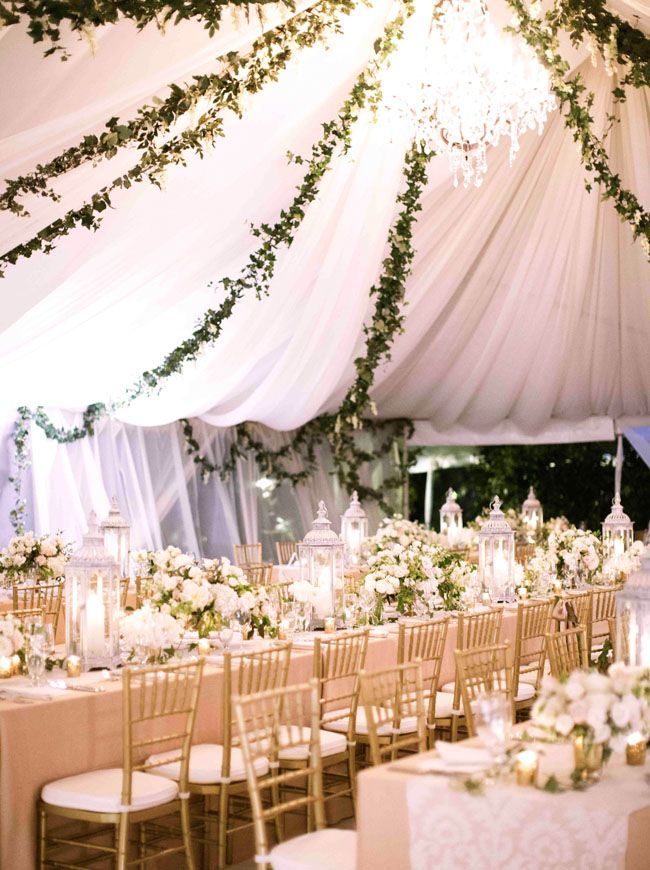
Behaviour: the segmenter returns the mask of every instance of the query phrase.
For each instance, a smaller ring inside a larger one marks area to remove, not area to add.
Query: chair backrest
[[[272,579],[272,571],[273,567],[272,563],[242,563],[238,566],[243,570],[250,585],[255,586],[270,586]]]
[[[616,612],[616,590],[613,588],[598,589],[592,591],[591,621],[588,642],[588,652],[601,650],[605,640],[609,636],[613,646],[609,624],[610,619],[615,618]]]
[[[267,691],[243,697],[234,696],[233,705],[245,767],[255,835],[255,860],[258,867],[270,866],[267,826],[269,822],[286,813],[294,813],[304,807],[312,810],[316,829],[323,829],[326,823],[323,796],[323,778],[319,731],[320,705],[318,681],[314,678],[307,683]],[[280,752],[307,757],[305,765],[295,769],[283,769],[279,767]],[[271,773],[262,779],[258,775],[261,766],[266,766],[268,761]],[[267,791],[269,799],[262,800]]]
[[[474,737],[476,733],[471,705],[473,700],[483,694],[504,693],[509,702],[514,716],[512,685],[512,669],[508,662],[508,644],[497,644],[466,650],[456,650],[455,654],[457,671],[457,682],[460,686],[464,714],[469,735]]]
[[[586,591],[567,596],[565,600],[565,604],[567,616],[567,628],[574,628],[582,626],[588,633],[591,623],[592,593],[590,589]]]
[[[285,541],[276,541],[276,551],[279,564],[284,565],[288,564],[291,559],[297,552],[297,542],[293,541]]]
[[[552,600],[520,602],[517,609],[517,617],[513,664],[513,696],[517,697],[519,690],[519,682],[522,674],[535,674],[535,688],[538,692],[542,680],[546,658],[546,646],[545,637],[550,632],[552,613],[555,605]]]
[[[630,660],[629,639],[629,630],[630,614],[629,610],[625,609],[620,612],[617,625],[617,617],[612,617],[608,620],[611,642],[614,649],[614,657],[616,661],[621,661],[628,665]]]
[[[43,610],[39,608],[28,608],[26,609],[20,609],[4,611],[0,616],[10,616],[22,623],[35,619],[45,622],[45,615]]]
[[[44,614],[45,621],[52,624],[55,638],[57,633],[62,606],[64,583],[60,583],[25,585],[13,584],[13,610],[41,610]]]
[[[188,792],[188,775],[189,757],[203,667],[205,659],[193,659],[182,663],[144,667],[125,667],[122,672],[123,688],[123,769],[121,802],[124,807],[130,807],[132,802],[132,779],[134,771],[150,771],[163,764],[180,762],[179,792]],[[140,761],[155,750],[164,750],[155,761]]]
[[[551,674],[558,678],[569,674],[574,670],[587,668],[589,664],[587,648],[587,635],[585,627],[578,627],[555,632],[546,635],[546,641],[550,664]]]
[[[235,654],[224,652],[223,726],[223,748],[221,778],[228,779],[230,775],[231,751],[238,741],[236,730],[233,730],[234,719],[231,700],[234,695],[243,698],[257,693],[286,688],[292,645],[288,642],[278,646],[262,650]]]
[[[424,751],[426,747],[426,721],[421,662],[415,661],[368,673],[362,671],[360,675],[360,700],[365,710],[372,763],[378,765],[389,758],[394,760],[400,750]],[[408,733],[400,733],[402,724],[408,719],[415,719],[415,728],[409,727]]]
[[[348,742],[353,743],[359,698],[359,674],[364,668],[368,643],[369,629],[346,632],[340,632],[330,637],[316,637],[314,645],[313,675],[318,681],[319,686],[321,727],[325,727],[348,717]]]
[[[124,577],[120,579],[120,605],[122,610],[126,609],[128,601],[128,597],[130,588],[130,577]]]
[[[499,607],[471,613],[459,613],[458,618],[456,649],[461,650],[467,650],[499,644],[503,614],[503,608]],[[457,678],[454,690],[454,710],[459,708],[461,694]]]
[[[258,564],[262,562],[262,543],[254,543],[252,544],[235,544],[234,549],[235,565],[243,567],[243,565],[251,563]]]
[[[435,710],[436,696],[439,686],[440,674],[448,630],[449,617],[441,619],[416,621],[400,621],[398,629],[398,664],[404,664],[418,660],[422,661],[422,672],[425,691],[425,706],[427,710],[427,729],[435,730]]]

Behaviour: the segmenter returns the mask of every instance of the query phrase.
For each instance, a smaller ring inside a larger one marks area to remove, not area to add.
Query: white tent
[[[610,203],[585,190],[579,154],[557,111],[539,135],[528,133],[511,168],[506,143],[491,151],[483,187],[453,189],[445,157],[434,158],[414,238],[417,253],[407,292],[406,327],[395,343],[391,361],[378,372],[373,393],[381,418],[407,416],[416,420],[416,442],[432,444],[597,440],[650,423],[650,270],[644,253]],[[251,98],[242,119],[226,117],[225,134],[209,156],[169,170],[163,193],[146,182],[118,194],[96,235],[79,228],[57,243],[55,251],[19,261],[0,283],[0,413],[5,435],[0,468],[10,473],[12,422],[17,405],[45,405],[55,419],[70,422],[87,403],[112,399],[188,334],[205,308],[219,303],[219,278],[236,276],[257,243],[249,226],[274,219],[301,179],[301,166],[287,164],[286,152],[305,153],[341,105],[395,4],[378,0],[346,17],[342,34],[296,55],[279,79]],[[336,158],[290,249],[281,252],[268,298],[243,298],[216,344],[157,395],[140,399],[99,427],[97,437],[66,448],[34,432],[30,493],[35,527],[64,526],[77,534],[91,505],[103,513],[114,488],[129,505],[129,513],[152,516],[139,531],[142,544],[159,544],[173,527],[194,551],[258,531],[257,508],[232,504],[211,515],[214,490],[202,495],[192,462],[184,457],[175,420],[197,418],[202,443],[219,454],[233,425],[248,419],[280,432],[294,429],[323,411],[335,409],[352,380],[370,308],[368,290],[379,274],[400,183],[406,141],[400,131],[366,112],[355,126],[349,155]],[[98,30],[96,49],[70,38],[72,57],[66,64],[46,57],[17,25],[0,34],[0,107],[0,177],[13,178],[100,127],[112,115],[128,118],[169,83],[214,67],[214,57],[248,46],[262,25],[225,23],[212,40],[197,23],[139,33],[126,21]],[[650,208],[650,101],[647,91],[631,91],[627,101],[613,108],[610,77],[575,50],[571,55],[596,97],[593,114],[599,127],[610,110],[622,115],[608,141],[612,167]],[[0,254],[30,237],[138,159],[128,148],[111,161],[74,170],[55,183],[61,201],[31,198],[28,219],[0,211]],[[647,3],[620,1],[616,9],[650,31]],[[332,483],[324,475],[302,494],[301,522],[307,522],[316,492]],[[13,495],[7,484],[0,495],[0,530]],[[226,502],[233,483],[212,482]],[[264,26],[271,27],[281,14],[272,9]],[[240,473],[259,477],[252,461]]]

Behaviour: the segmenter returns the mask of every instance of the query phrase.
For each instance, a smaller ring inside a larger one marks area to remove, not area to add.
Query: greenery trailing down
[[[295,16],[291,20],[258,38],[247,55],[229,54],[222,59],[226,68],[218,73],[194,77],[193,83],[185,88],[172,84],[167,98],[158,105],[144,105],[130,122],[122,123],[116,118],[110,119],[105,134],[87,136],[77,145],[25,175],[7,181],[5,190],[0,196],[0,208],[13,211],[17,215],[28,214],[18,197],[27,193],[58,199],[48,181],[86,162],[112,158],[125,146],[144,150],[136,164],[94,194],[78,208],[70,210],[24,243],[16,246],[0,257],[0,277],[7,266],[38,251],[48,253],[54,248],[56,240],[67,235],[79,226],[96,231],[100,225],[105,211],[112,206],[112,194],[147,179],[158,187],[162,187],[166,170],[171,165],[185,165],[188,153],[203,155],[219,136],[223,136],[223,118],[227,111],[242,116],[244,95],[258,93],[268,82],[277,80],[279,73],[285,69],[296,51],[325,40],[328,35],[340,32],[340,15],[349,14],[359,0],[323,0],[314,7]],[[178,133],[173,133],[174,125],[196,109],[204,98],[211,102],[191,126]],[[170,131],[174,135],[160,143],[159,138]]]
[[[133,21],[139,30],[153,22],[162,30],[170,23],[175,25],[186,20],[197,20],[202,22],[211,37],[219,28],[224,10],[228,8],[243,9],[248,16],[252,10],[263,20],[263,5],[274,3],[292,11],[295,7],[295,0],[161,0],[82,0],[4,0],[0,5],[0,26],[10,26],[26,19],[28,34],[34,43],[44,43],[49,45],[43,55],[48,56],[56,53],[64,61],[69,58],[69,53],[61,41],[61,26],[65,25],[87,39],[94,28],[117,22],[120,17]]]
[[[145,156],[128,174],[128,185],[146,179],[160,185],[160,173],[169,163],[183,162],[187,150],[202,155],[216,138],[223,135],[223,114],[226,110],[242,116],[244,93],[256,93],[269,81],[274,80],[292,57],[296,48],[310,47],[333,33],[340,32],[340,16],[352,12],[358,0],[322,0],[317,4],[255,40],[247,54],[241,55],[233,52],[219,59],[225,68],[216,73],[195,76],[191,84],[183,86],[171,83],[168,96],[154,105],[146,104],[139,109],[134,118],[125,121],[113,116],[107,123],[105,132],[85,136],[81,141],[25,175],[5,180],[5,189],[0,196],[0,208],[24,216],[30,214],[18,199],[25,194],[39,195],[57,201],[61,198],[49,185],[50,181],[85,163],[111,159],[123,148],[145,149]],[[157,143],[161,136],[169,133],[175,125],[195,112],[201,100],[209,100],[212,104],[196,121],[193,128],[174,138],[161,149]],[[100,215],[91,213],[87,219],[96,221],[89,228],[96,228]]]
[[[583,164],[593,180],[599,185],[601,198],[611,199],[622,221],[627,222],[631,226],[635,239],[639,239],[646,254],[650,260],[650,214],[644,210],[635,194],[623,186],[620,176],[610,170],[607,151],[602,139],[594,133],[591,112],[595,95],[587,90],[579,73],[569,77],[570,65],[560,54],[559,37],[562,21],[553,10],[537,17],[531,13],[523,0],[507,0],[514,12],[516,24],[509,29],[521,36],[535,51],[541,63],[549,68],[551,76],[551,86],[560,103],[566,126],[572,131],[574,140],[578,143]],[[587,191],[592,190],[592,183],[589,178],[584,181]],[[611,116],[607,119],[611,123],[615,119]],[[621,97],[615,88],[615,97]]]
[[[56,427],[41,407],[34,410],[20,408],[14,434],[16,454],[16,471],[12,479],[16,497],[16,502],[11,521],[17,529],[23,521],[25,506],[21,494],[21,471],[26,465],[28,453],[28,438],[27,421],[32,420],[51,439],[63,443],[70,443],[92,434],[95,422],[102,416],[128,404],[140,396],[161,386],[166,379],[181,372],[185,363],[197,359],[203,349],[216,341],[222,329],[222,325],[246,291],[255,290],[258,297],[267,292],[274,273],[278,248],[291,245],[304,216],[306,207],[316,198],[323,178],[336,154],[350,148],[352,127],[365,107],[376,108],[380,97],[379,73],[401,37],[404,21],[413,11],[412,0],[404,0],[401,11],[387,24],[381,37],[375,42],[373,59],[359,76],[335,119],[323,125],[323,137],[314,144],[309,159],[291,155],[291,159],[308,168],[290,206],[282,211],[276,223],[253,228],[253,233],[262,240],[238,279],[224,278],[221,283],[227,294],[218,309],[208,309],[191,336],[170,352],[158,366],[144,373],[126,392],[124,397],[108,406],[99,402],[88,406],[84,412],[81,426],[68,429]],[[265,450],[242,424],[236,431],[236,436],[226,466],[226,474],[231,471],[238,456],[250,451],[261,457]],[[307,463],[306,477],[315,466],[314,447],[321,440],[311,441],[320,425],[312,421],[310,428],[296,436],[293,452],[300,451]],[[349,441],[348,453],[361,462],[364,452],[353,447],[352,439],[342,431],[339,439]],[[204,457],[200,460],[205,475],[215,470]],[[279,455],[278,460],[288,457],[291,451],[289,447]],[[186,434],[189,444],[192,427]]]
[[[204,481],[215,471],[224,477],[231,473],[239,457],[253,453],[262,473],[280,482],[287,481],[294,485],[301,483],[316,469],[316,446],[326,442],[332,451],[336,475],[342,487],[349,492],[357,490],[361,498],[374,499],[387,510],[383,492],[402,485],[406,469],[400,468],[396,474],[384,482],[382,492],[361,484],[360,472],[364,465],[389,452],[398,437],[409,437],[413,426],[409,420],[380,421],[364,418],[367,411],[376,411],[369,395],[377,368],[388,359],[395,337],[403,328],[404,315],[401,308],[415,252],[412,241],[413,227],[421,207],[421,198],[426,182],[426,167],[432,155],[414,144],[406,154],[404,168],[405,189],[396,197],[400,209],[388,235],[388,251],[379,281],[370,290],[370,296],[376,299],[371,323],[365,329],[365,353],[355,360],[356,376],[336,414],[323,414],[301,427],[290,442],[276,450],[270,449],[252,435],[247,424],[237,425],[226,462],[217,467],[202,453],[189,419],[182,420],[187,451],[199,467]],[[370,452],[359,447],[357,434],[361,429],[386,434],[383,442]],[[300,457],[302,467],[297,471],[292,461]]]

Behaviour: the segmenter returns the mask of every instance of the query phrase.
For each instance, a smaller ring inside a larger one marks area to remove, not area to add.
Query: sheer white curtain
[[[327,445],[317,449],[318,471],[305,483],[292,488],[287,482],[269,492],[256,485],[263,475],[252,456],[239,459],[234,474],[223,482],[215,473],[204,484],[197,466],[185,451],[181,424],[140,428],[109,419],[98,426],[95,436],[66,446],[47,439],[38,427],[30,425],[32,463],[22,482],[28,505],[26,526],[40,533],[60,529],[68,540],[80,542],[91,508],[102,518],[107,514],[111,496],[115,494],[132,527],[133,548],[156,548],[173,544],[201,556],[232,555],[234,543],[263,541],[265,558],[275,560],[275,541],[285,538],[301,539],[314,518],[318,501],[323,498],[329,510],[335,531],[339,531],[339,517],[350,500],[333,475],[331,457]],[[7,426],[0,434],[0,546],[4,546],[13,533],[8,519],[13,502],[13,491],[9,482],[12,426]],[[223,461],[232,438],[232,430],[215,428],[198,419],[192,423],[203,454],[216,465]],[[380,457],[363,474],[363,481],[377,487],[393,469],[392,456]],[[255,426],[255,436],[276,449],[291,435]],[[73,415],[51,412],[56,423],[70,425],[77,421]],[[369,503],[366,507],[374,526],[381,518],[377,507]],[[363,447],[372,448],[371,436],[363,435]],[[292,461],[292,471],[301,468],[301,459]]]

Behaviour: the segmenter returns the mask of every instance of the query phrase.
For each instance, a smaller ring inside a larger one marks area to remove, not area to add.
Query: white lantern
[[[362,547],[363,542],[368,536],[368,518],[359,501],[357,492],[354,491],[348,508],[341,517],[341,538],[344,545],[347,562],[351,565],[359,565],[361,561]]]
[[[109,555],[116,561],[122,577],[129,577],[130,528],[128,521],[121,515],[116,497],[113,496],[109,513],[105,520],[101,524],[101,530],[103,534],[104,546]]]
[[[522,518],[524,523],[528,529],[528,542],[532,544],[535,540],[543,522],[543,513],[542,506],[536,495],[532,486],[529,489],[528,495],[522,506]]]
[[[119,570],[116,562],[104,548],[102,535],[98,527],[95,513],[91,512],[88,522],[88,533],[84,536],[81,548],[73,554],[65,569],[66,649],[66,655],[80,655],[83,670],[114,667],[119,661],[119,621],[120,615]]]
[[[617,593],[617,625],[616,630],[617,658],[627,660],[630,665],[650,668],[650,545],[648,545],[641,556],[641,564],[639,570],[631,574],[623,589]]]
[[[482,526],[478,535],[479,553],[479,575],[484,591],[488,591],[493,598],[503,598],[508,588],[512,586],[514,579],[515,534],[501,510],[501,501],[497,495],[492,502],[489,518]]]
[[[631,546],[633,539],[633,523],[624,512],[619,493],[616,494],[612,504],[612,509],[610,513],[602,524],[602,537],[605,554],[605,558],[616,558],[620,556]]]
[[[450,546],[454,547],[458,541],[460,536],[460,532],[463,526],[462,510],[456,501],[456,494],[452,488],[449,488],[446,493],[446,501],[440,509],[440,533],[446,535]]]
[[[327,510],[324,502],[320,500],[317,517],[311,529],[297,547],[301,568],[301,579],[309,581],[315,589],[312,623],[312,627],[323,627],[325,618],[335,616],[337,595],[342,592],[344,571],[343,559],[344,555],[344,545],[331,527],[331,523],[327,517]]]

